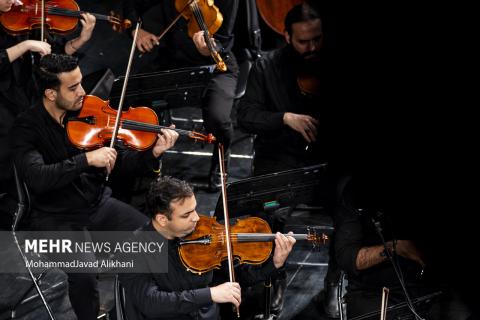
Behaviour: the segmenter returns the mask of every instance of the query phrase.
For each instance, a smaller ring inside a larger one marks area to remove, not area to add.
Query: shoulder
[[[264,70],[268,70],[273,68],[275,69],[280,67],[286,63],[288,63],[288,60],[286,54],[287,53],[285,48],[279,48],[265,53],[259,58],[256,60],[255,64],[255,68],[257,69]]]

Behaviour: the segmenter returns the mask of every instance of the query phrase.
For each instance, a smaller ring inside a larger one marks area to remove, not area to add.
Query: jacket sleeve
[[[115,165],[115,171],[120,173],[123,175],[137,176],[140,175],[147,175],[155,170],[158,170],[160,162],[160,158],[155,158],[152,153],[151,149],[144,151],[139,151],[131,150],[123,148],[121,149],[117,148],[118,153],[117,158]]]
[[[261,59],[256,62],[249,75],[246,91],[239,104],[237,117],[238,116],[238,124],[247,132],[255,134],[273,134],[284,128],[283,119],[284,112],[276,111],[273,107],[268,105],[268,101],[266,93],[268,92],[266,72],[261,60]]]
[[[83,153],[56,163],[50,164],[45,164],[42,156],[38,151],[31,149],[31,150],[15,154],[15,164],[23,179],[35,193],[41,193],[46,192],[64,187],[71,183],[83,172],[88,168],[89,168],[85,154]]]
[[[6,49],[2,49],[4,48],[0,49],[0,74],[2,74],[2,77],[11,67],[11,63],[8,56]]]
[[[189,290],[169,292],[160,290],[150,274],[121,274],[120,279],[122,284],[125,288],[126,294],[135,307],[148,318],[164,316],[172,317],[176,315],[185,315],[196,311],[201,307],[212,303],[210,288],[205,288]]]
[[[354,213],[352,208],[342,205],[336,210],[334,218],[335,228],[334,252],[338,263],[341,269],[345,270],[349,274],[358,274],[358,271],[356,267],[356,260],[358,253],[362,246],[362,240],[363,236],[362,225],[358,216]]]

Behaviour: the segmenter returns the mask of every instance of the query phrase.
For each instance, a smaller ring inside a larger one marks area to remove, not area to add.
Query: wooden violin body
[[[175,0],[175,7],[178,12],[181,12],[182,16],[188,21],[188,34],[191,38],[197,32],[202,30],[206,27],[209,33],[213,35],[217,32],[221,25],[223,21],[223,17],[218,8],[214,4],[214,0],[192,0],[195,2],[194,6],[199,9],[203,17],[203,21],[199,21],[198,16],[194,9],[186,10],[182,10],[188,5],[191,0]]]
[[[179,248],[179,254],[182,261],[189,270],[196,273],[204,273],[216,268],[220,268],[222,261],[227,260],[227,253],[225,241],[225,228],[212,217],[200,216],[195,232],[183,239],[183,243]],[[273,245],[271,241],[265,242],[253,242],[247,241],[250,235],[258,233],[264,233],[271,234],[271,230],[267,222],[257,217],[251,217],[246,219],[237,220],[237,223],[230,228],[233,253],[234,258],[238,259],[241,263],[260,264],[266,261],[271,254]]]
[[[204,273],[220,267],[222,262],[228,257],[225,227],[217,222],[214,217],[200,216],[195,231],[180,241],[179,254],[182,262],[189,271],[196,273]],[[260,264],[266,261],[272,253],[273,245],[275,234],[272,234],[270,227],[266,221],[257,217],[250,217],[243,219],[237,219],[236,223],[230,227],[230,239],[232,247],[232,256],[241,263],[254,264]],[[306,240],[314,242],[314,246],[325,243],[328,238],[325,234],[318,236],[312,232],[308,234],[293,234],[289,235],[298,240]]]
[[[41,27],[42,7],[42,0],[22,0],[23,4],[24,5],[12,6],[11,10],[0,15],[0,22],[8,33],[15,35],[25,33]],[[50,1],[45,1],[45,24],[47,29],[51,32],[61,34],[66,34],[72,31],[76,28],[79,19],[75,17],[61,16],[53,14],[48,14],[48,11],[56,8],[60,8],[71,11],[79,11],[79,6],[74,0],[52,0]]]
[[[42,22],[42,0],[23,0],[23,5],[12,6],[11,10],[0,15],[0,22],[8,34],[16,35],[28,33],[35,29],[41,28]],[[50,32],[63,35],[74,31],[83,12],[79,10],[78,4],[72,0],[44,0],[45,9],[44,14],[46,30]],[[121,32],[131,26],[131,22],[127,19],[123,20],[112,11],[109,16],[95,13],[91,13],[98,20],[108,21],[112,26],[113,30],[117,32]]]
[[[102,147],[112,139],[113,130],[115,123],[117,111],[110,107],[109,102],[94,96],[84,96],[83,106],[77,118],[69,119],[66,128],[68,137],[72,143],[78,148],[89,150]],[[156,131],[150,131],[132,130],[128,123],[139,123],[143,125],[158,125],[158,118],[156,114],[152,109],[145,107],[137,107],[135,108],[130,108],[126,111],[122,111],[121,119],[122,123],[119,129],[117,138],[130,147],[137,150],[145,150],[151,147],[155,143],[157,136]]]
[[[117,111],[110,107],[109,102],[101,99],[95,96],[86,95],[83,101],[83,105],[81,110],[77,117],[68,119],[66,127],[67,135],[72,144],[81,149],[89,150],[102,147],[109,141],[112,140],[117,115]],[[208,143],[214,143],[217,139],[211,134],[205,135],[194,131],[190,131],[172,128],[159,125],[158,118],[155,112],[151,109],[147,107],[131,107],[126,111],[122,111],[120,117],[120,125],[116,139],[121,140],[124,145],[136,150],[143,151],[148,149],[153,146],[156,141],[158,133],[165,129],[173,130],[196,141],[202,141]]]

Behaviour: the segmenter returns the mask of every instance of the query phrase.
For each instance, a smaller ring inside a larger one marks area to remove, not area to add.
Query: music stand
[[[227,200],[228,210],[231,218],[259,213],[279,208],[286,207],[294,208],[300,204],[305,204],[315,206],[326,206],[330,198],[329,180],[326,173],[326,163],[313,166],[285,171],[253,177],[230,183],[227,184]],[[215,211],[215,216],[218,218],[223,217],[223,208],[222,199],[220,195]]]
[[[307,167],[258,176],[245,179],[227,184],[227,204],[230,218],[237,218],[241,216],[258,215],[276,215],[284,208],[289,208],[293,209],[300,204],[306,204],[312,206],[326,206],[329,200],[330,196],[329,180],[326,173],[327,166],[325,163],[313,166]],[[264,283],[264,307],[262,319],[272,319],[275,317],[271,313],[271,292],[272,284],[270,278]],[[215,211],[215,215],[219,221],[223,219],[223,202],[220,194]]]
[[[208,81],[212,76],[215,66],[202,66],[198,67],[177,69],[151,73],[138,74],[129,77],[128,84],[125,97],[124,106],[148,106],[153,108],[156,112],[166,109],[185,107],[199,107],[201,104],[201,98]],[[124,80],[124,76],[115,79],[110,94],[110,105],[115,108],[118,106]]]

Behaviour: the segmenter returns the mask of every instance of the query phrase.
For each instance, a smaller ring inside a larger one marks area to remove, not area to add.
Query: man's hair
[[[319,19],[321,19],[320,14],[311,6],[305,3],[294,6],[286,15],[284,23],[285,27],[285,31],[290,35],[292,34],[292,26],[294,23],[303,22]]]
[[[177,201],[190,197],[194,195],[193,189],[186,182],[172,177],[166,176],[164,177],[160,177],[151,183],[149,190],[146,195],[146,213],[150,218],[154,218],[156,214],[164,214],[170,221],[172,212],[171,203]]]
[[[64,72],[68,72],[72,71],[78,67],[78,58],[68,55],[60,54],[49,54],[42,57],[40,61],[39,65],[35,70],[37,80],[42,96],[46,89],[58,89],[60,84],[60,80],[58,74]]]

